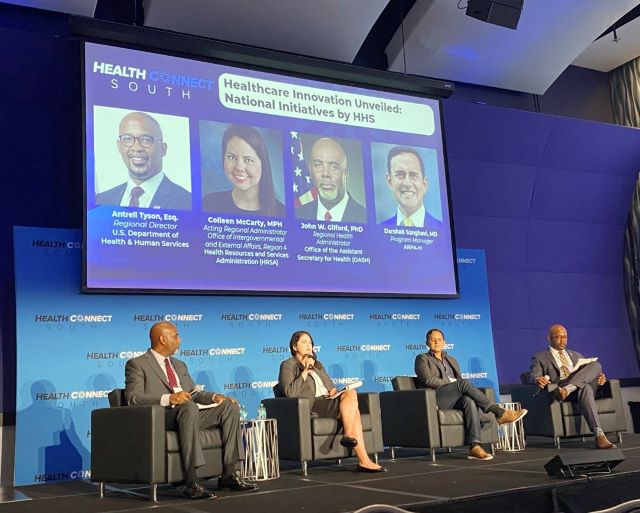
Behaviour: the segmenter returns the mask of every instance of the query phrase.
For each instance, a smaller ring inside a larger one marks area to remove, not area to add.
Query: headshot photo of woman
[[[221,142],[222,169],[227,182],[231,189],[208,193],[204,195],[202,205],[203,211],[247,215],[254,215],[274,217],[284,216],[284,205],[276,198],[271,167],[267,145],[260,132],[251,126],[239,125],[230,125],[223,132]]]
[[[289,345],[292,357],[281,362],[278,383],[280,392],[287,397],[306,397],[312,402],[311,411],[320,417],[340,419],[343,425],[344,433],[340,441],[341,446],[352,448],[358,460],[357,471],[362,472],[386,472],[386,468],[377,464],[370,459],[364,444],[363,432],[356,391],[352,389],[346,391],[337,398],[332,398],[337,394],[337,390],[322,364],[316,359],[313,340],[309,333],[305,331],[297,331],[292,334]]]

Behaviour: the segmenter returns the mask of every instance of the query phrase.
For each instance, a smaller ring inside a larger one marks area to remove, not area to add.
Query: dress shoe
[[[255,484],[249,483],[243,480],[237,472],[235,472],[227,477],[223,477],[219,478],[218,483],[218,488],[226,488],[232,491],[248,491],[257,490],[258,486]]]
[[[184,495],[190,499],[197,500],[209,499],[213,499],[218,498],[216,494],[205,488],[198,482],[194,481],[193,483],[187,485],[185,490]]]
[[[340,445],[344,447],[351,448],[355,447],[359,444],[356,438],[345,436],[343,436],[340,441]]]
[[[481,445],[476,445],[470,448],[467,459],[478,460],[488,461],[493,459],[493,455],[484,451]]]
[[[497,419],[497,423],[500,425],[503,425],[515,422],[521,419],[528,413],[528,409],[522,409],[520,410],[505,410],[502,416]]]
[[[569,395],[568,391],[564,388],[562,387],[558,387],[554,392],[555,398],[560,401],[564,401],[568,396]]]
[[[595,438],[595,445],[596,449],[607,449],[616,448],[616,445],[610,442],[604,434],[603,435],[597,436]]]
[[[386,468],[381,466],[378,468],[370,468],[364,467],[358,464],[357,467],[357,472],[370,473],[381,473],[388,472]]]

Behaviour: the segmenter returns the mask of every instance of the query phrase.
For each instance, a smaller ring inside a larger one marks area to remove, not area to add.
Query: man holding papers
[[[181,340],[175,325],[169,322],[160,322],[153,325],[150,331],[151,348],[145,353],[127,361],[125,369],[125,397],[129,405],[140,405],[159,404],[165,407],[165,421],[168,428],[178,431],[181,455],[186,484],[185,495],[191,499],[209,499],[217,497],[199,483],[196,476],[196,469],[205,464],[203,452],[200,445],[200,429],[220,425],[223,440],[224,474],[219,480],[219,487],[239,491],[249,491],[258,487],[242,480],[239,473],[240,461],[245,458],[240,430],[239,409],[235,400],[222,394],[200,391],[191,378],[185,363],[172,356],[179,349]],[[207,405],[217,404],[217,406],[199,410],[198,404]]]
[[[595,400],[595,390],[606,382],[606,378],[596,358],[584,358],[580,353],[566,349],[568,338],[567,331],[561,324],[554,324],[549,329],[547,338],[549,343],[548,350],[537,353],[532,357],[531,366],[528,379],[531,384],[535,384],[542,389],[550,383],[557,383],[556,398],[561,401],[570,401],[579,404],[581,412],[595,437],[595,446],[599,449],[608,449],[616,447],[607,438],[600,425]]]

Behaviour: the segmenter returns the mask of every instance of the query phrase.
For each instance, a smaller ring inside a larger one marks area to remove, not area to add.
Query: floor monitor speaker
[[[544,465],[549,476],[568,477],[573,477],[595,473],[608,473],[616,466],[626,459],[623,454],[619,449],[614,449],[600,450],[594,449],[594,450],[575,451],[557,455]]]

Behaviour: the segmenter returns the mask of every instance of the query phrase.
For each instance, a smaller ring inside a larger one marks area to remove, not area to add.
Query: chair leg
[[[581,438],[581,442],[584,443],[586,442],[586,437],[582,436]]]
[[[303,475],[306,476],[308,475],[308,468],[307,461],[303,459],[302,464]]]
[[[452,447],[448,447],[447,450],[447,451],[449,454],[452,453]]]
[[[394,461],[395,461],[395,448],[394,446],[390,446],[389,448],[390,452],[391,460]]]
[[[154,502],[158,502],[157,497],[157,493],[158,487],[157,483],[155,483],[151,485],[151,495],[150,500]]]
[[[562,448],[560,446],[560,437],[555,437],[555,447],[558,449]]]
[[[494,456],[495,456],[495,445],[496,444],[492,443],[490,445],[491,454]]]
[[[342,464],[342,460],[341,458],[337,458],[337,464],[340,465]]]
[[[374,461],[376,464],[380,464],[379,463],[378,453],[376,453],[378,452],[374,453]]]
[[[103,499],[104,498],[105,484],[104,482],[99,482],[98,485],[98,497],[99,499]]]
[[[430,450],[431,454],[431,458],[432,462],[436,462],[436,457],[435,448],[431,448]]]
[[[622,433],[623,432],[619,431],[617,433],[617,443],[622,444]]]

